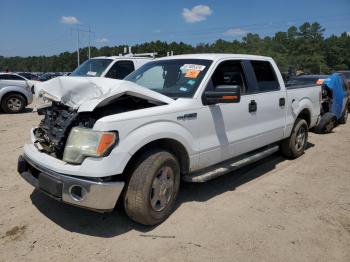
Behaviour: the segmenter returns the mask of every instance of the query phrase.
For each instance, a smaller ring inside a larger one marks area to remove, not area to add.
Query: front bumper
[[[85,208],[101,212],[106,212],[111,211],[114,209],[116,202],[122,191],[124,186],[124,182],[102,182],[92,178],[80,177],[74,177],[58,173],[41,166],[33,162],[29,157],[24,154],[18,158],[18,172],[27,182],[42,192],[59,201]]]

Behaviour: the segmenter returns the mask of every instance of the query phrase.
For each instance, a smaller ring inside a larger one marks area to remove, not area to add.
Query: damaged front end
[[[37,110],[39,115],[44,115],[44,116],[39,125],[34,131],[34,135],[36,140],[35,145],[40,151],[48,154],[58,159],[62,159],[66,143],[71,129],[75,127],[92,129],[97,120],[105,116],[147,108],[155,106],[155,104],[150,103],[146,100],[126,95],[124,95],[112,101],[107,105],[97,108],[91,112],[80,112],[58,102],[52,102],[53,105],[43,108]]]
[[[59,159],[63,159],[67,141],[72,128],[81,128],[92,129],[97,120],[105,116],[137,110],[171,103],[174,100],[158,93],[142,87],[134,83],[126,81],[101,78],[59,77],[40,84],[38,95],[49,101],[51,105],[37,109],[39,115],[45,115],[38,127],[34,129],[35,145],[40,151]]]
[[[38,114],[44,116],[39,125],[33,132],[36,139],[35,145],[39,150],[59,159],[62,159],[65,145],[67,138],[72,127],[79,126],[79,127],[92,128],[96,120],[90,117],[86,114],[80,114],[75,110],[69,107],[57,102],[52,102],[51,106],[39,109],[38,110]]]

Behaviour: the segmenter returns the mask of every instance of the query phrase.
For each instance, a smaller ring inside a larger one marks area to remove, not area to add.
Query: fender
[[[310,114],[310,122],[312,122],[312,120],[315,114],[315,110],[313,108],[313,104],[311,100],[307,97],[304,97],[298,101],[294,101],[291,105],[291,113],[286,115],[288,118],[286,122],[287,122],[285,133],[285,137],[289,137],[291,134],[295,121],[300,113],[304,110],[306,109]]]
[[[182,144],[186,149],[189,155],[192,155],[196,152],[195,139],[187,129],[179,124],[174,122],[168,121],[164,121],[160,122],[156,122],[147,124],[140,127],[134,130],[126,136],[125,143],[128,143],[129,153],[132,155],[137,152],[140,148],[153,141],[160,139],[166,138],[175,140]],[[150,134],[148,135],[145,138],[145,134]]]
[[[305,97],[303,98],[297,102],[293,102],[292,105],[292,113],[295,118],[305,109],[307,109],[309,112],[311,118],[314,114],[313,115],[314,111],[312,107],[312,102],[310,99],[310,98]]]
[[[170,121],[163,121],[157,122],[147,123],[143,125],[136,128],[126,135],[122,135],[118,145],[112,150],[111,155],[122,155],[126,158],[119,162],[119,171],[124,169],[131,158],[136,152],[146,145],[154,141],[161,139],[171,139],[176,141],[183,145],[187,152],[190,159],[190,168],[196,166],[198,161],[198,148],[197,141],[189,131],[183,126],[178,123]]]

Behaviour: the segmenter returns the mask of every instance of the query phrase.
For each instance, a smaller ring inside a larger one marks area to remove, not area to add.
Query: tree
[[[157,52],[159,56],[166,56],[167,52],[173,51],[176,54],[201,53],[233,53],[252,54],[270,56],[274,58],[282,71],[288,71],[291,69],[302,69],[306,72],[313,73],[328,73],[333,70],[350,69],[350,34],[344,33],[339,36],[333,35],[327,38],[324,37],[325,30],[318,22],[310,23],[306,22],[298,27],[292,26],[285,32],[277,32],[272,36],[266,36],[262,38],[257,34],[253,33],[249,33],[241,39],[243,41],[230,41],[219,39],[212,43],[201,43],[195,46],[180,42],[153,41],[135,45],[133,48],[133,53]],[[32,71],[36,72],[57,71],[72,71],[76,68],[77,52],[64,52],[58,55],[50,56],[8,57],[0,56],[0,71],[6,70],[7,68],[13,71]],[[111,46],[105,46],[100,48],[92,47],[91,50],[92,57],[118,55],[122,53],[126,45]],[[80,51],[80,61],[82,62],[88,58],[88,49],[83,47]]]

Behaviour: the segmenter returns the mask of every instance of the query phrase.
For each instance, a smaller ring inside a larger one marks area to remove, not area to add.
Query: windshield
[[[71,76],[80,76],[99,77],[103,73],[113,60],[111,59],[91,59],[86,61],[74,70],[70,75]]]
[[[147,63],[129,75],[124,80],[130,81],[152,90],[173,98],[184,97],[192,97],[197,89],[212,62],[211,60],[193,59],[173,59],[169,60],[161,60]]]

